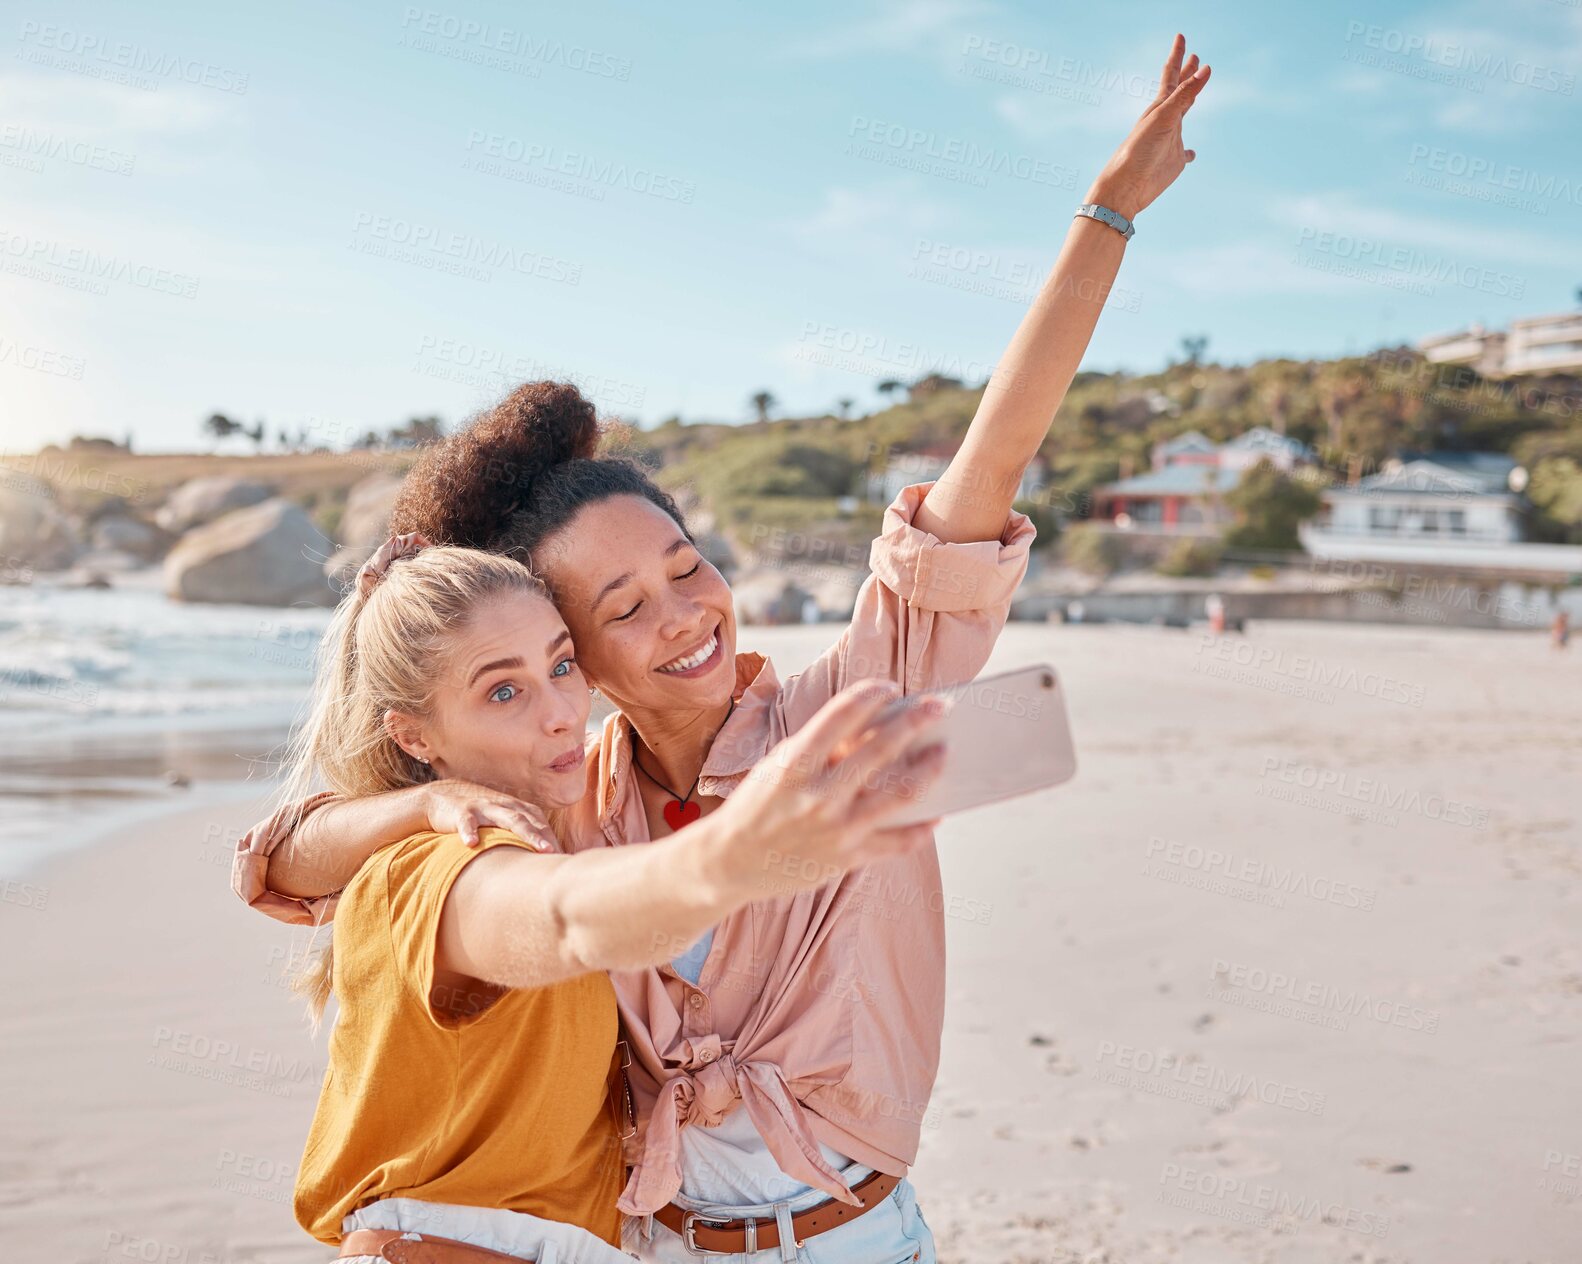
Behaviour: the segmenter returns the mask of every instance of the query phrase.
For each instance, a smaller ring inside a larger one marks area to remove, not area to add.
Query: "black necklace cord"
[[[638,758],[637,749],[634,743],[632,762],[635,767],[657,787],[681,804],[685,804],[690,801],[701,780],[701,768],[698,776],[685,796],[680,796],[646,769]],[[733,714],[736,701],[733,697],[726,716],[715,733],[715,740]],[[635,726],[632,734],[636,737]]]

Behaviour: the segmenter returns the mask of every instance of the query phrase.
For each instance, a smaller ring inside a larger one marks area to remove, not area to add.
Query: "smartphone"
[[[927,743],[945,742],[945,763],[928,790],[903,811],[894,824],[921,822],[1056,786],[1073,778],[1078,764],[1059,677],[1050,665],[1040,664],[932,691],[951,700],[952,708],[927,738]],[[908,708],[929,693],[899,699],[891,709]]]

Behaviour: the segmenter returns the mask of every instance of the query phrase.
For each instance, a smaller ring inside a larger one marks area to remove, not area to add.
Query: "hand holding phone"
[[[1076,774],[1075,749],[1059,680],[1052,666],[1041,664],[903,698],[890,705],[893,710],[916,705],[923,697],[942,696],[951,704],[949,712],[930,732],[927,742],[944,744],[944,764],[920,796],[892,820],[897,825],[916,823],[1063,784]]]

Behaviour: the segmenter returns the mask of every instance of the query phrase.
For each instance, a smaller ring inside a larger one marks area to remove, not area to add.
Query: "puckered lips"
[[[573,771],[581,767],[585,761],[585,747],[579,742],[576,746],[552,761],[548,765],[551,770],[558,773],[565,773]]]

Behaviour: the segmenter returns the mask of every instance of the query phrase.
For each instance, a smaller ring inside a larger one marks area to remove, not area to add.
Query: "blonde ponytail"
[[[421,718],[429,714],[449,639],[468,623],[479,604],[507,593],[528,592],[548,599],[544,585],[526,566],[508,557],[472,549],[436,546],[397,558],[373,583],[354,583],[337,608],[318,649],[310,708],[289,744],[283,799],[297,804],[321,787],[347,797],[360,797],[417,785],[433,779],[432,769],[403,750],[385,733],[385,714],[393,710]],[[293,989],[306,997],[316,1027],[333,988],[332,946],[326,945],[293,980]]]

